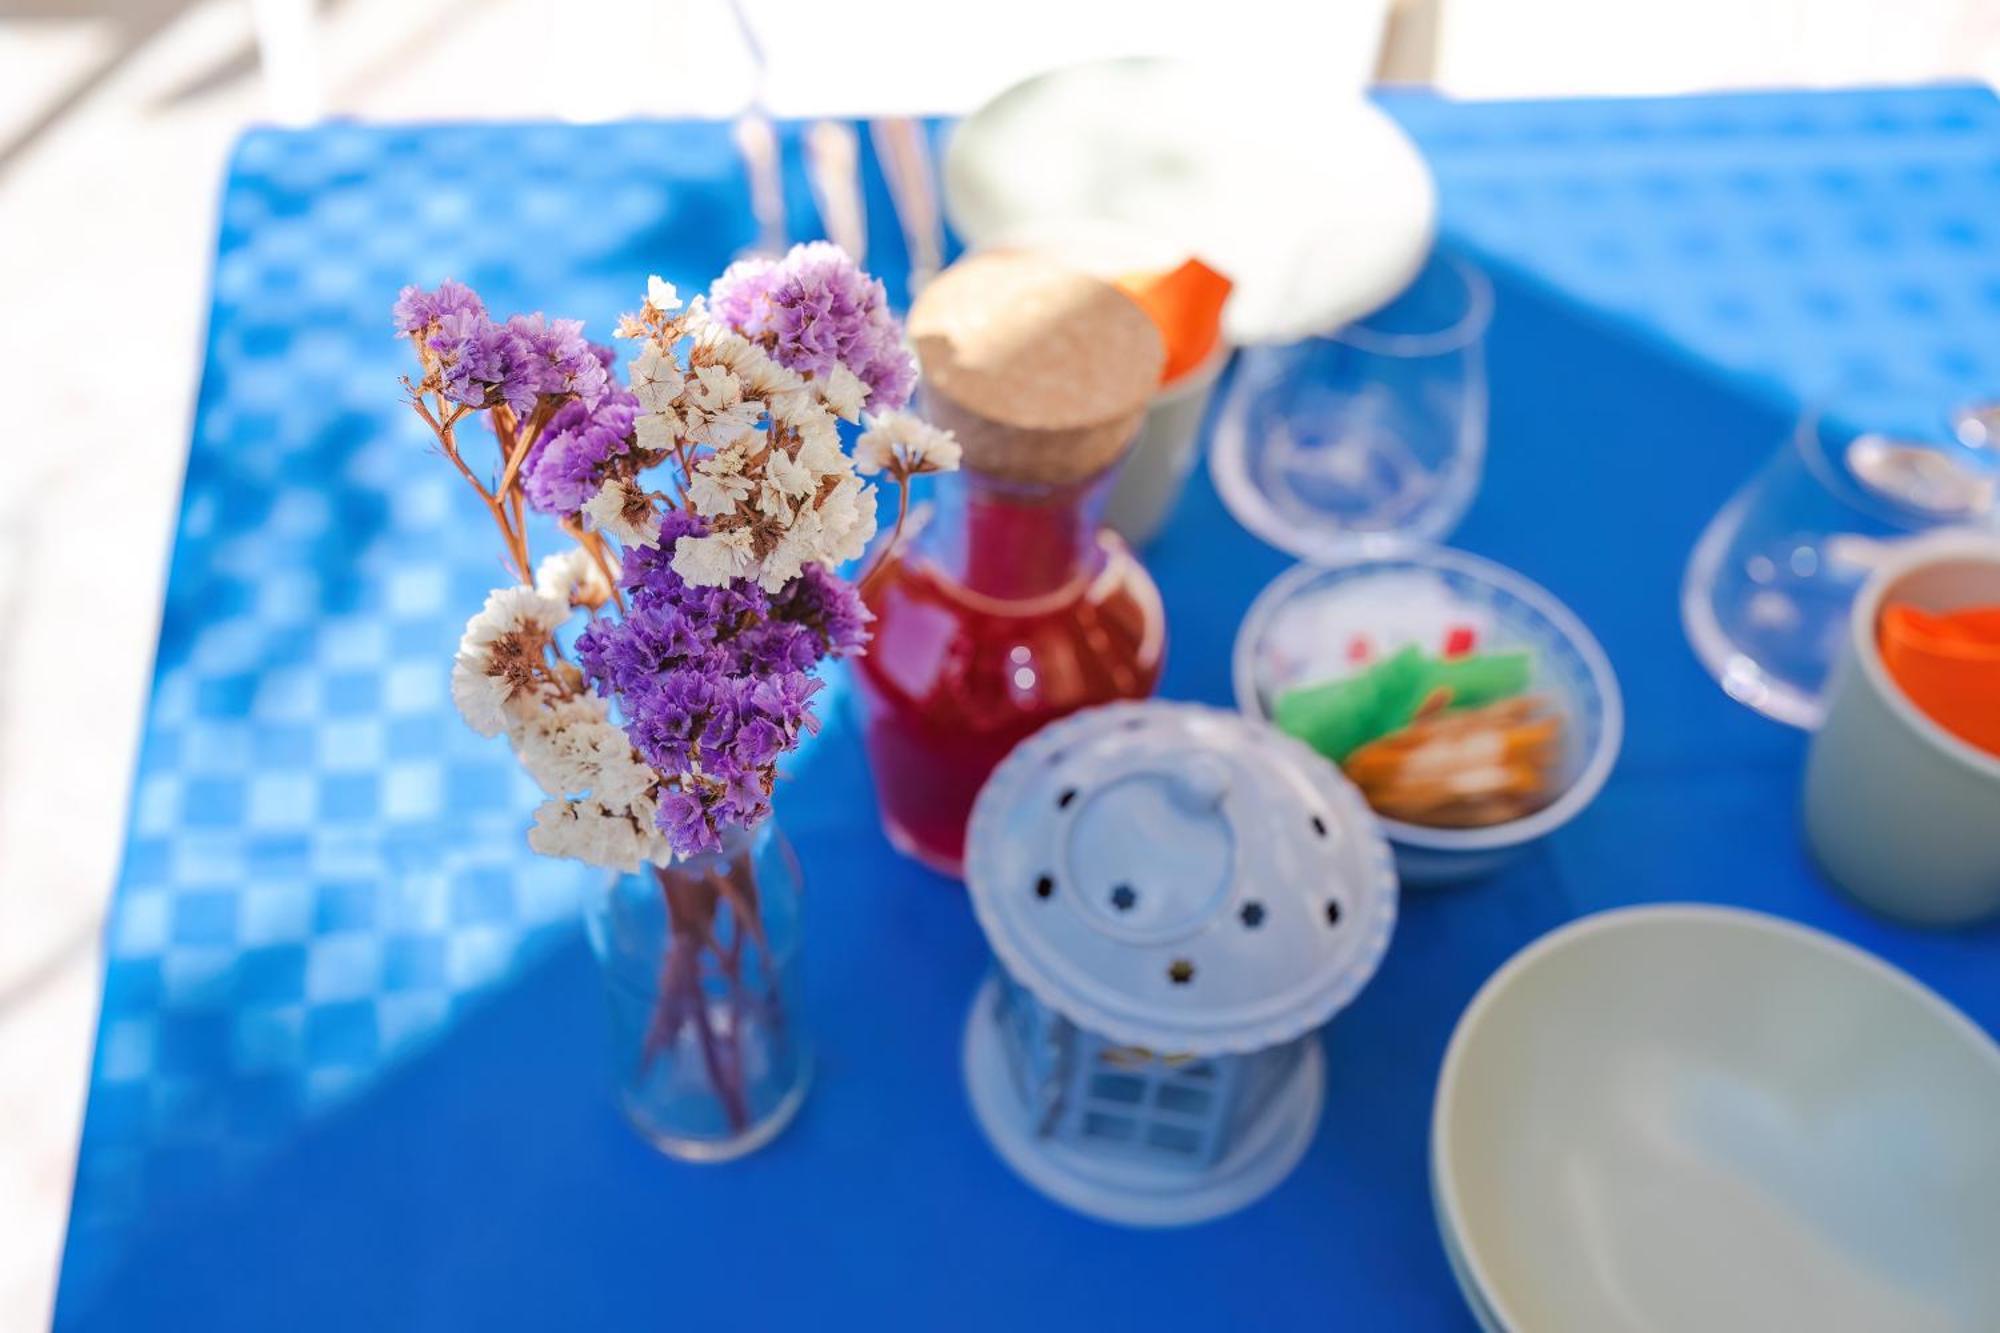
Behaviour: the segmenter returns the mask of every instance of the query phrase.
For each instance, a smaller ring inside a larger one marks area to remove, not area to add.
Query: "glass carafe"
[[[1158,589],[1118,536],[1095,525],[1103,478],[1056,485],[1004,480],[970,471],[942,480],[936,514],[870,586],[866,599],[876,618],[873,642],[858,668],[867,739],[885,829],[899,849],[945,874],[959,876],[967,816],[985,777],[1016,744],[1055,718],[1104,701],[1150,696],[1159,678],[1165,647],[1164,617]]]

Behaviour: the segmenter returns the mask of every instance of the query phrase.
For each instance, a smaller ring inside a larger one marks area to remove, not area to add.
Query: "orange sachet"
[[[1969,608],[1938,614],[1901,603],[1884,608],[1878,624],[1878,646],[1887,673],[1913,704],[1945,730],[1988,753],[2000,757],[2000,606]]]
[[[1234,285],[1228,278],[1192,257],[1173,270],[1125,275],[1115,284],[1143,308],[1153,320],[1166,343],[1167,355],[1160,382],[1168,384],[1205,362],[1219,338],[1221,310]]]

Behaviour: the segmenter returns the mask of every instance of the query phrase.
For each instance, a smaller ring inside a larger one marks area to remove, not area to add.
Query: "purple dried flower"
[[[672,790],[662,794],[659,808],[658,825],[678,854],[689,855],[720,850],[721,842],[710,813],[699,796],[684,790]]]
[[[451,315],[469,315],[483,321],[487,312],[480,300],[469,288],[451,279],[445,279],[433,293],[414,285],[405,286],[401,290],[392,312],[395,327],[400,334],[413,337],[435,323]]]
[[[783,729],[766,717],[754,715],[739,723],[732,738],[740,763],[747,769],[760,769],[775,763],[781,751],[786,748],[787,737]]]
[[[595,406],[610,385],[608,369],[611,359],[583,336],[581,321],[564,319],[548,320],[541,313],[511,316],[505,326],[515,341],[523,378],[534,393],[552,395],[570,392],[587,405]]]
[[[708,295],[708,306],[711,316],[748,338],[762,332],[770,314],[770,293],[779,281],[779,262],[764,256],[754,256],[734,261],[711,285]]]
[[[768,790],[754,772],[746,772],[733,777],[726,782],[716,809],[717,815],[734,825],[752,827],[771,812]]]
[[[497,400],[518,404],[520,397],[514,350],[503,329],[472,310],[458,310],[447,313],[429,326],[423,344],[435,359],[440,387],[447,398],[466,405],[482,408]],[[524,401],[532,406],[531,393]]]
[[[614,465],[630,456],[638,401],[620,385],[609,384],[593,406],[580,398],[568,400],[552,415],[524,461],[521,474],[524,492],[530,504],[540,512],[568,517],[576,515],[617,469]]]
[[[840,658],[863,650],[869,638],[868,625],[874,619],[855,588],[823,564],[812,563],[775,598],[774,613],[780,621],[810,630],[821,646],[821,654]]]
[[[767,814],[777,761],[818,725],[811,704],[822,683],[809,673],[827,657],[856,651],[865,639],[865,615],[852,588],[823,571],[811,571],[773,596],[750,580],[719,587],[691,587],[671,568],[672,549],[679,536],[704,532],[700,519],[676,510],[665,516],[659,547],[630,550],[622,578],[628,608],[622,620],[598,619],[578,638],[577,651],[585,670],[619,705],[626,732],[644,758],[665,774],[680,776],[683,793],[661,805],[660,826],[678,852],[712,849],[722,827],[753,824]]]
[[[432,293],[413,286],[403,288],[391,314],[399,332],[419,342],[435,365],[439,387],[450,400],[479,409],[505,404],[518,415],[528,415],[541,395],[572,394],[587,406],[596,406],[614,385],[609,372],[613,353],[584,339],[580,321],[546,320],[542,315],[514,316],[501,325],[490,320],[481,300],[466,286],[447,279]]]
[[[821,240],[796,246],[781,260],[755,258],[737,261],[714,282],[709,295],[710,313],[745,337],[768,344],[773,359],[802,375],[825,376],[838,364],[844,365],[871,390],[865,407],[873,414],[900,408],[908,402],[917,378],[914,362],[902,343],[902,329],[888,307],[883,284],[862,271],[843,249]]]

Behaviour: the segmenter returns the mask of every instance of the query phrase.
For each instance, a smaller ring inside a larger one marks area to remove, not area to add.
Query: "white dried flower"
[[[660,839],[649,829],[640,825],[631,809],[610,809],[595,800],[551,800],[538,807],[528,837],[530,847],[539,854],[579,860],[592,865],[631,874],[656,856]]]
[[[763,348],[724,325],[710,323],[698,334],[691,358],[697,365],[715,365],[728,370],[740,384],[746,397],[762,401],[805,390],[806,383],[802,376],[773,360]]]
[[[874,488],[850,473],[843,477],[814,510],[819,525],[813,558],[827,565],[836,566],[861,555],[874,536],[877,528],[876,495]]]
[[[629,364],[630,389],[645,413],[672,414],[686,383],[685,371],[674,356],[649,342]]]
[[[818,472],[836,471],[846,466],[837,424],[834,418],[812,394],[803,392],[781,396],[771,401],[768,407],[774,425],[795,434],[798,440],[797,457],[802,464]]]
[[[588,792],[601,803],[611,807],[629,800],[633,792],[622,788],[626,778],[622,771],[634,761],[632,747],[624,732],[609,720],[607,702],[597,695],[585,693],[556,701],[516,728],[511,735],[517,756],[530,777],[551,796],[573,796]],[[616,798],[604,788],[607,773],[616,773],[621,790]]]
[[[491,592],[481,610],[468,622],[453,664],[450,694],[466,721],[479,734],[492,737],[528,714],[547,679],[547,647],[555,630],[570,616],[570,603],[524,587],[508,587]]]
[[[636,810],[639,802],[651,802],[653,792],[659,781],[659,774],[636,753],[627,740],[621,752],[607,758],[602,762],[592,794],[595,799],[613,809],[629,805]],[[639,822],[642,827],[652,828],[657,809],[651,809]]]
[[[646,303],[661,314],[666,314],[680,307],[682,303],[673,284],[667,282],[657,275],[650,275],[648,281]]]
[[[806,564],[819,558],[823,535],[823,528],[816,509],[803,506],[795,515],[774,546],[764,555],[755,572],[760,586],[767,592],[776,593],[802,572]]]
[[[814,493],[817,488],[818,478],[815,471],[782,450],[773,450],[765,465],[765,477],[770,489],[794,500],[802,499]]]
[[[767,482],[759,488],[755,498],[754,508],[756,515],[775,522],[782,527],[790,527],[802,511],[801,506],[771,483]]]
[[[547,597],[528,587],[511,586],[491,591],[481,609],[468,623],[460,644],[460,652],[473,651],[489,647],[503,638],[521,631],[539,632],[544,638],[568,619],[569,607],[559,600]]]
[[[747,395],[764,402],[787,394],[801,392],[805,386],[805,381],[798,373],[779,364],[754,344],[748,345],[755,358],[740,365],[732,365],[732,369],[744,386]]]
[[[680,399],[680,409],[687,439],[691,442],[718,448],[726,446],[756,426],[765,411],[762,401],[745,397],[743,383],[726,366],[710,364],[695,366]]]
[[[710,317],[705,305],[691,325],[693,340],[689,356],[691,366],[718,364],[735,371],[738,364],[748,364],[746,357],[762,354],[762,350],[730,326]]]
[[[857,440],[855,450],[856,467],[865,475],[885,471],[899,479],[926,473],[955,471],[959,465],[962,450],[952,433],[938,428],[911,413],[889,412],[869,419],[867,428]]]
[[[583,512],[593,527],[612,536],[627,547],[657,547],[661,526],[661,517],[652,500],[635,481],[629,478],[614,478],[605,482],[596,495],[585,504]]]
[[[454,662],[450,684],[451,698],[467,724],[479,735],[489,737],[500,734],[508,724],[507,704],[510,693],[505,685],[488,674],[479,663],[460,655]]]
[[[545,557],[536,567],[535,590],[543,596],[562,599],[570,605],[595,610],[605,605],[611,598],[611,585],[598,561],[580,546]]]
[[[825,408],[845,421],[859,422],[863,405],[870,391],[866,383],[843,364],[837,362],[828,374],[816,380],[814,385]]]
[[[691,586],[723,586],[737,579],[748,577],[759,571],[749,530],[739,528],[703,536],[685,535],[676,542],[672,564],[675,571]]]
[[[671,453],[682,436],[684,423],[677,412],[667,411],[637,413],[634,423],[635,439],[640,448],[659,454]]]
[[[688,480],[688,495],[699,514],[711,518],[735,512],[739,505],[751,496],[754,482],[742,474],[748,457],[744,443],[739,441],[702,458],[695,464]]]

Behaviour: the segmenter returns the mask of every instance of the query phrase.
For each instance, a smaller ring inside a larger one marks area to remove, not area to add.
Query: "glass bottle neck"
[[[1065,485],[1030,484],[1005,481],[967,471],[940,479],[935,495],[935,514],[923,533],[920,552],[965,589],[983,597],[1009,602],[1043,598],[1081,582],[1096,573],[1105,557],[1097,536],[1097,521],[1107,479],[1099,477]]]

